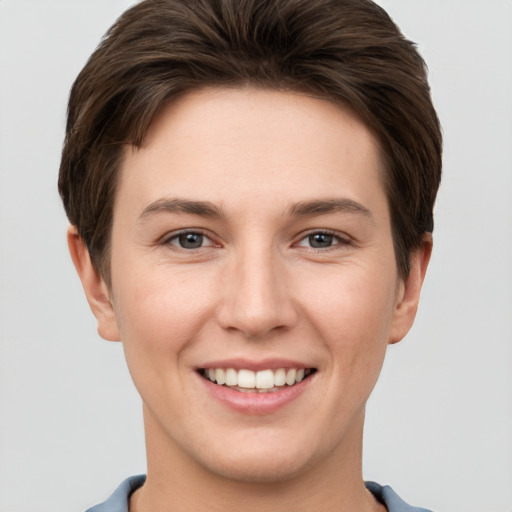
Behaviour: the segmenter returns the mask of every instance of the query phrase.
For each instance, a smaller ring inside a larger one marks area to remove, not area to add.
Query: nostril
[[[257,262],[252,255],[245,255],[241,268],[237,267],[237,272],[232,274],[231,279],[226,278],[217,311],[217,320],[222,328],[231,332],[237,331],[244,334],[246,338],[258,340],[272,333],[282,332],[296,324],[298,319],[298,313],[283,281],[272,262],[261,260],[261,251],[259,251]]]

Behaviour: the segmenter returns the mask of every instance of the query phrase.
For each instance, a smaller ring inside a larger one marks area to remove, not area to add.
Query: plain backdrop
[[[364,463],[364,478],[391,484],[407,501],[442,512],[512,512],[512,2],[508,0],[381,0],[408,38],[416,41],[429,66],[432,90],[445,133],[444,179],[436,208],[435,248],[415,327],[404,341],[389,349],[384,371],[368,405]],[[121,345],[100,340],[65,245],[66,220],[55,188],[64,128],[67,95],[73,80],[107,28],[131,2],[120,0],[0,0],[0,507],[0,512],[80,512],[103,499],[127,476],[145,471],[141,408],[124,363]]]

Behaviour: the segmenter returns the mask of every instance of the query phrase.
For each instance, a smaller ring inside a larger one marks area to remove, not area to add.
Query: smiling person
[[[383,10],[367,0],[146,0],[127,11],[112,27],[78,77],[70,94],[68,123],[58,185],[71,225],[68,232],[69,249],[103,339],[123,342],[128,367],[142,399],[147,451],[147,475],[128,478],[106,502],[89,510],[96,512],[219,511],[266,511],[399,512],[424,510],[406,505],[390,487],[362,481],[362,436],[366,402],[377,380],[388,345],[402,340],[412,325],[432,248],[433,206],[441,174],[441,137],[422,59]]]

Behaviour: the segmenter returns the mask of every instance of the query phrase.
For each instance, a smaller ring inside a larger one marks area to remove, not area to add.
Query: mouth
[[[268,369],[257,371],[253,371],[248,369],[220,368],[199,368],[198,373],[205,379],[219,386],[225,387],[237,391],[245,393],[271,393],[283,390],[292,387],[306,379],[310,378],[316,372],[316,368],[290,368]]]

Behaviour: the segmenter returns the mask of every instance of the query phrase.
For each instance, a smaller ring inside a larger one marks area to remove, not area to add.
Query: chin
[[[325,447],[311,445],[307,439],[297,438],[288,431],[287,436],[276,435],[273,440],[269,432],[262,431],[260,435],[249,436],[253,438],[248,442],[240,442],[240,439],[230,443],[223,443],[216,446],[210,445],[210,449],[206,452],[196,453],[198,462],[209,472],[230,480],[251,483],[275,483],[287,481],[307,472],[315,465],[315,461],[321,460],[327,456]]]
[[[271,456],[263,455],[256,455],[239,457],[235,457],[226,461],[212,463],[208,463],[207,470],[223,478],[235,481],[249,483],[260,483],[264,484],[284,482],[290,480],[306,471],[310,465],[300,457],[287,457],[275,452]]]

